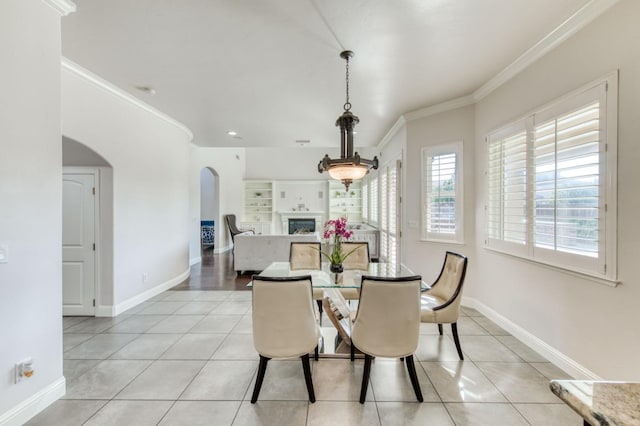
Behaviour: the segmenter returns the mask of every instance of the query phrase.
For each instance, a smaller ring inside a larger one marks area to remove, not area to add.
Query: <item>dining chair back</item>
[[[321,267],[321,243],[299,242],[291,242],[289,258],[290,266],[290,270],[319,270]]]
[[[315,349],[317,359],[317,349],[320,333],[313,305],[311,275],[292,277],[261,277],[254,274],[252,288],[252,302],[253,336],[254,346],[260,357],[258,373],[251,402],[256,403],[262,385],[268,361],[274,358],[282,358],[301,357],[306,383],[310,402],[315,402],[315,398],[310,370],[309,353]]]
[[[390,278],[364,276],[362,278],[359,304],[357,312],[351,328],[351,345],[365,354],[365,365],[361,390],[360,402],[364,403],[368,385],[372,357],[405,358],[411,382],[418,401],[422,402],[422,395],[416,373],[413,356],[418,344],[420,324],[420,299],[421,277],[417,276]]]
[[[443,335],[442,324],[451,324],[452,332],[460,360],[464,359],[457,330],[457,326],[462,296],[462,291],[466,273],[468,261],[466,257],[460,254],[447,251],[441,271],[438,277],[431,287],[422,294],[421,299],[421,322],[438,324],[439,334]]]
[[[370,261],[369,246],[367,242],[343,242],[341,245],[341,249],[344,254],[351,253],[343,260],[343,266],[345,270],[351,269],[368,271]]]

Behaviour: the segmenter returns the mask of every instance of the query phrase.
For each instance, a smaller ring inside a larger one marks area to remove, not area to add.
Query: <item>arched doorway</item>
[[[224,225],[219,220],[219,181],[217,172],[213,169],[209,167],[203,167],[200,172],[200,206],[201,244],[201,257],[204,258],[213,255],[215,248],[216,241],[219,241],[219,236]]]
[[[62,140],[63,192],[63,233],[63,315],[79,315],[112,316],[113,298],[113,169],[110,163],[93,150],[81,143],[63,136]]]

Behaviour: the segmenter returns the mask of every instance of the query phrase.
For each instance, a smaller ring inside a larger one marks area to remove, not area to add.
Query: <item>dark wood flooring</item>
[[[170,290],[250,290],[247,285],[251,279],[251,274],[247,274],[238,276],[233,268],[233,254],[232,250],[218,254],[213,254],[213,248],[203,249],[202,262],[191,267],[190,277]]]

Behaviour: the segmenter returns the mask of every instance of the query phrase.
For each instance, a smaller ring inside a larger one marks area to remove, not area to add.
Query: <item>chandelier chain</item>
[[[346,62],[346,101],[344,105],[344,109],[345,111],[349,111],[351,107],[351,105],[349,95],[349,58],[348,56],[345,58]]]

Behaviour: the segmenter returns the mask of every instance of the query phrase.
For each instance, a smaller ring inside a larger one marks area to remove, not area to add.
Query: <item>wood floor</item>
[[[192,266],[190,277],[170,290],[251,290],[246,286],[251,278],[251,274],[247,274],[238,276],[233,267],[233,254],[232,250],[218,254],[213,254],[213,248],[203,250],[202,256],[202,262]]]

